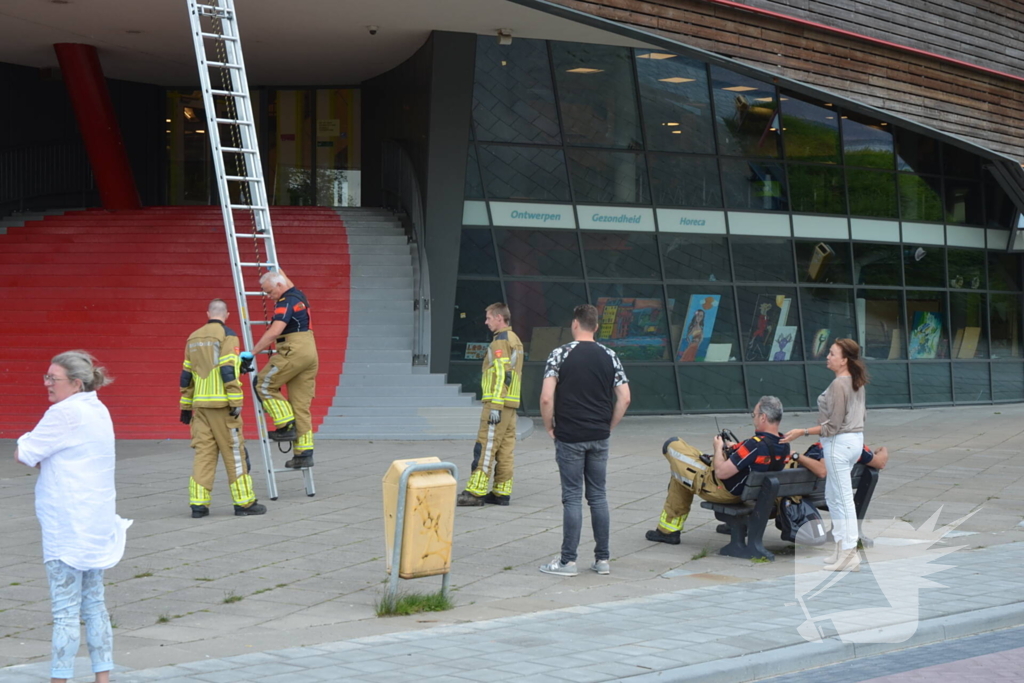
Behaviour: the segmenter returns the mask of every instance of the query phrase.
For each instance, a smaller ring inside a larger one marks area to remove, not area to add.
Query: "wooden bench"
[[[748,477],[739,504],[725,504],[703,501],[701,507],[714,511],[716,518],[726,524],[731,538],[730,542],[720,550],[720,554],[747,559],[762,558],[774,561],[774,555],[763,546],[763,535],[778,498],[789,496],[806,496],[818,509],[827,509],[824,499],[825,479],[819,478],[807,468],[797,467],[774,472],[752,472]],[[854,499],[858,523],[863,520],[878,480],[878,470],[858,464],[854,467],[851,476],[855,492]],[[870,539],[862,538],[864,545],[869,547],[873,544]]]

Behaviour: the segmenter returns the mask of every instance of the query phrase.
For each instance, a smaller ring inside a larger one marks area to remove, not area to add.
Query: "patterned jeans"
[[[76,570],[58,559],[45,562],[51,595],[53,622],[51,678],[72,678],[74,674],[74,665],[80,642],[80,619],[85,622],[87,643],[94,673],[112,670],[112,631],[104,600],[103,570]]]

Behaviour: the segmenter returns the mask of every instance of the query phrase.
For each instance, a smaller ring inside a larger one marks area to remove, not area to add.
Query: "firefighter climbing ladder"
[[[233,0],[187,0],[207,121],[207,134],[211,145],[245,350],[253,349],[253,326],[269,325],[264,297],[258,282],[263,272],[279,270],[252,109]],[[254,370],[253,378],[253,402],[270,499],[277,500],[276,473],[299,471],[290,469],[274,469],[271,444],[263,408],[256,394]],[[264,320],[250,319],[248,302],[255,296],[261,300],[264,311]],[[306,494],[313,497],[315,490],[311,468],[302,468]],[[251,252],[252,258],[244,261],[241,254]],[[222,144],[222,136],[230,141],[229,145]],[[219,87],[212,84],[215,77],[219,82]]]

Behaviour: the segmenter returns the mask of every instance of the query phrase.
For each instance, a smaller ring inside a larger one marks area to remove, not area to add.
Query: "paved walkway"
[[[318,444],[317,497],[306,498],[298,475],[279,479],[281,497],[263,518],[233,518],[221,484],[209,519],[191,520],[185,497],[191,454],[185,442],[119,443],[119,512],[134,519],[125,560],[108,574],[108,602],[115,625],[116,661],[131,670],[116,675],[118,681],[164,680],[231,681],[258,673],[258,680],[392,680],[396,674],[482,680],[480,668],[493,680],[543,675],[546,680],[600,680],[672,670],[672,681],[691,675],[678,667],[749,666],[744,654],[814,647],[824,660],[801,654],[801,669],[854,652],[832,635],[822,644],[806,643],[796,629],[806,618],[795,592],[794,576],[817,568],[812,557],[785,555],[787,547],[769,530],[767,546],[781,555],[775,564],[751,563],[714,554],[724,543],[709,512],[695,507],[680,546],[653,545],[642,538],[659,514],[668,472],[659,447],[675,433],[698,443],[711,441],[713,418],[629,418],[613,437],[610,478],[613,574],[562,579],[539,574],[535,567],[556,554],[560,541],[561,508],[552,444],[539,433],[519,444],[513,506],[458,510],[452,583],[458,608],[448,612],[384,620],[372,615],[384,579],[380,479],[392,459],[435,454],[467,470],[472,446],[466,442],[324,442]],[[1024,405],[950,409],[871,411],[869,443],[889,446],[893,454],[876,491],[871,517],[903,519],[905,528],[918,527],[942,506],[940,524],[976,511],[941,547],[957,542],[968,547],[942,559],[951,568],[930,578],[952,587],[921,589],[922,642],[1024,623],[1019,604],[1024,556],[1024,465],[1018,458]],[[29,664],[1,671],[4,682],[42,681],[49,651],[49,604],[32,507],[32,474],[10,462],[0,457],[0,533],[5,540],[0,570],[0,664]],[[881,608],[887,598],[870,570],[831,586],[815,608],[827,612],[871,598]],[[724,416],[718,422],[738,433],[748,431],[741,416]],[[409,589],[434,590],[440,579],[403,582]],[[761,677],[793,670],[789,654],[789,668],[755,668]],[[810,417],[787,416],[786,426],[800,426]],[[585,530],[580,554],[585,558],[592,541]],[[13,442],[0,442],[0,454],[9,454]],[[900,561],[879,555],[877,567]]]

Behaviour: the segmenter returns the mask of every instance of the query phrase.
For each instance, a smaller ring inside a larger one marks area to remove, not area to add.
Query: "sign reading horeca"
[[[494,226],[523,227],[576,229],[576,224],[572,205],[523,203],[517,202],[497,202],[491,201],[490,206],[492,222]]]
[[[663,232],[695,233],[700,234],[726,234],[726,228],[725,213],[721,211],[693,210],[665,209],[658,208],[657,213],[659,230]]]
[[[653,210],[648,208],[595,206],[578,205],[577,212],[580,229],[630,231],[642,231],[653,232],[655,228],[654,215]]]

